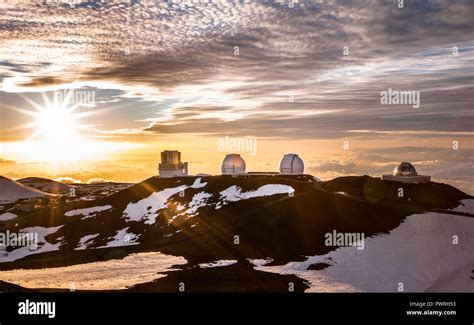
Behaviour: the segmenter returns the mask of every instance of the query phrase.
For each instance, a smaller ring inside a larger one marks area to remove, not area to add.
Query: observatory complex
[[[161,153],[161,162],[158,167],[159,173],[159,177],[166,178],[174,177],[179,176],[188,176],[188,162],[181,162],[181,152],[174,150],[166,150]]]
[[[242,178],[281,175],[285,176],[300,175],[304,175],[304,163],[298,154],[290,153],[283,155],[279,165],[279,172],[258,172],[246,171],[246,163],[240,154],[232,153],[226,155],[221,165],[221,171],[222,175],[227,175]],[[159,173],[159,177],[166,178],[188,176],[188,162],[181,162],[181,153],[176,150],[166,150],[161,153],[161,162],[158,167]],[[394,170],[392,174],[381,175],[381,179],[385,181],[396,181],[406,183],[426,183],[431,181],[431,176],[419,175],[413,165],[408,162],[401,162]],[[320,180],[313,176],[315,180],[320,181]],[[203,174],[207,176],[211,175]]]
[[[251,177],[281,175],[303,175],[304,171],[304,162],[298,155],[293,153],[285,154],[282,158],[279,165],[279,172],[246,172],[246,164],[240,154],[232,153],[226,155],[221,165],[221,171],[222,175],[229,175],[235,177]],[[161,153],[161,162],[158,167],[159,177],[163,178],[167,178],[184,176],[188,176],[188,162],[181,162],[181,153],[176,150],[166,150]]]
[[[228,154],[224,159],[221,165],[221,169],[222,175],[248,176],[279,175],[275,172],[246,172],[246,164],[243,158],[238,154]],[[293,154],[285,154],[280,162],[280,174],[285,175],[299,175],[303,174],[304,170],[304,164],[301,158],[297,154]]]
[[[394,170],[392,174],[382,175],[381,179],[389,181],[396,181],[406,183],[425,183],[430,181],[432,177],[423,175],[418,175],[416,169],[411,163],[407,162],[401,162]]]

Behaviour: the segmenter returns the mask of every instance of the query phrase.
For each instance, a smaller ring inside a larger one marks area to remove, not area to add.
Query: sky
[[[468,0],[408,1],[389,0],[359,1],[81,1],[4,1],[0,3],[0,174],[15,179],[28,176],[65,177],[84,182],[94,179],[134,182],[156,175],[161,150],[180,150],[192,173],[218,174],[224,154],[237,148],[220,148],[223,139],[255,143],[257,148],[239,148],[249,171],[276,171],[283,153],[297,152],[305,162],[306,172],[325,180],[344,175],[379,175],[391,172],[400,161],[412,161],[420,174],[429,174],[436,181],[450,184],[474,195],[474,2]],[[382,93],[392,90],[419,94],[419,103],[386,104],[381,101]],[[41,111],[57,102],[70,112],[52,124]]]

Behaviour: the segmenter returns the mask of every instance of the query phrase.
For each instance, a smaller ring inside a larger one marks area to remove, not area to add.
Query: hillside
[[[42,197],[52,197],[52,195],[48,193],[43,192],[39,190],[22,184],[18,182],[14,181],[0,175],[0,204],[6,204],[13,203],[22,199],[28,199]]]
[[[19,179],[18,182],[22,184],[39,190],[44,192],[56,194],[63,193],[67,192],[70,189],[75,187],[65,184],[49,179],[37,177],[29,177],[27,178]]]
[[[325,234],[334,231],[352,233],[364,233],[366,238],[387,234],[404,222],[407,216],[433,211],[462,215],[452,217],[472,218],[472,214],[452,211],[470,196],[448,185],[435,183],[419,184],[415,188],[404,183],[406,196],[402,200],[396,195],[399,184],[366,177],[339,178],[328,182],[319,182],[309,175],[295,176],[273,176],[237,178],[228,176],[182,177],[167,179],[153,177],[119,192],[93,201],[81,201],[60,204],[57,208],[40,210],[3,223],[2,231],[36,231],[40,236],[40,245],[36,251],[25,248],[0,252],[0,270],[24,268],[73,267],[67,271],[83,274],[84,270],[74,270],[83,263],[109,263],[110,259],[129,260],[131,265],[136,265],[141,252],[161,252],[158,260],[181,256],[186,263],[178,274],[167,267],[156,272],[169,275],[150,287],[144,285],[140,287],[143,291],[163,289],[173,283],[172,278],[181,275],[189,280],[197,272],[210,279],[217,278],[235,287],[238,275],[226,272],[231,268],[240,269],[256,287],[265,275],[252,269],[256,264],[269,266],[307,260],[307,256],[322,256],[338,248],[325,245]],[[201,270],[203,263],[212,263],[222,260],[208,270]],[[268,290],[282,290],[282,283],[269,285]],[[302,291],[306,286],[299,281],[298,288]]]
[[[421,184],[412,184],[390,181],[383,181],[378,178],[366,176],[348,176],[346,177],[340,177],[324,183],[323,188],[332,192],[343,192],[375,202],[390,202],[403,204],[411,206],[418,206],[427,208],[444,209],[448,209],[456,207],[459,201],[470,196],[457,189],[449,185],[432,182]],[[403,189],[403,196],[399,197],[399,189]]]

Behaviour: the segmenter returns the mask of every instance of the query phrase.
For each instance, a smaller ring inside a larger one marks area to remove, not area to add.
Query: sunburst
[[[87,125],[81,124],[81,118],[92,115],[96,112],[91,111],[79,112],[80,104],[75,104],[71,105],[71,90],[63,99],[59,96],[53,96],[53,100],[49,99],[46,93],[42,93],[43,103],[39,104],[24,94],[19,94],[31,107],[30,109],[8,106],[6,107],[27,115],[31,117],[32,121],[22,125],[15,127],[15,129],[35,129],[25,140],[5,145],[5,149],[11,152],[18,159],[22,161],[60,163],[104,158],[104,153],[123,147],[116,143],[103,142],[86,139],[79,131],[90,129]]]

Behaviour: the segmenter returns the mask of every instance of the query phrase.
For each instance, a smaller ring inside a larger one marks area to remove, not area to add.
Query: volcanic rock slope
[[[21,184],[20,182],[14,181],[0,175],[0,203],[3,204],[15,203],[16,202],[23,199],[27,199],[43,197],[52,197],[52,195],[50,194],[29,186]]]
[[[18,182],[22,184],[39,190],[44,192],[51,193],[60,193],[65,192],[74,187],[69,185],[65,184],[49,179],[37,177],[29,177],[18,180]]]
[[[244,262],[250,259],[270,259],[274,265],[304,260],[306,256],[326,254],[335,248],[324,245],[325,234],[334,230],[341,232],[363,232],[366,237],[388,232],[402,223],[406,216],[427,211],[453,209],[470,196],[448,185],[435,183],[413,185],[382,181],[371,177],[345,177],[326,182],[318,182],[311,175],[291,176],[276,175],[244,178],[225,176],[163,178],[153,177],[110,196],[90,202],[74,202],[62,204],[55,208],[44,209],[0,223],[1,231],[20,232],[34,231],[40,234],[39,247],[35,250],[8,248],[0,252],[0,270],[62,266],[124,257],[131,253],[153,251],[184,257],[190,265],[224,259]],[[398,196],[403,187],[403,197]]]

